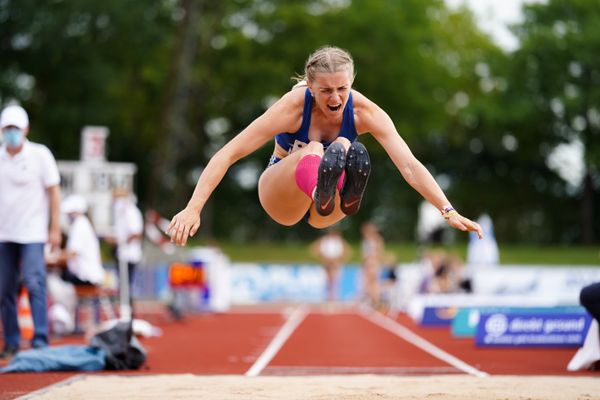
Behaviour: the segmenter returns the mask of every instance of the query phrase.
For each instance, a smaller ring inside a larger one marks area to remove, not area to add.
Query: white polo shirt
[[[104,278],[104,271],[101,260],[100,247],[98,238],[90,222],[86,216],[82,215],[78,215],[74,220],[69,228],[66,249],[75,252],[76,256],[68,260],[68,269],[80,279],[95,284],[101,284]]]
[[[60,184],[60,177],[55,159],[48,148],[43,145],[30,142],[26,140],[21,151],[13,157],[8,153],[5,145],[0,146],[0,241],[6,241],[20,243],[44,243],[48,240],[49,212],[49,200],[47,188]]]
[[[133,235],[142,235],[144,227],[143,215],[139,209],[131,199],[127,198],[121,198],[116,200],[113,207],[114,217],[114,233],[118,243],[117,250],[118,258],[130,263],[140,263],[143,255],[142,250],[142,239],[126,240]]]

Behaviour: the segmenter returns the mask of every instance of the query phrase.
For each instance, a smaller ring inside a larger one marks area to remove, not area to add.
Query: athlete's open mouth
[[[338,111],[341,107],[341,104],[340,104],[336,106],[327,105],[327,107],[328,107],[330,111],[334,112]]]

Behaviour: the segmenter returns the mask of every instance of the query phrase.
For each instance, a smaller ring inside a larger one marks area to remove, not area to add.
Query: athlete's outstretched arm
[[[365,105],[359,108],[358,118],[361,130],[369,131],[384,148],[406,181],[428,201],[444,213],[444,207],[451,204],[431,174],[425,167],[412,153],[408,146],[398,133],[389,115],[378,106],[361,95],[361,103]],[[478,233],[479,239],[483,237],[482,228],[476,223],[454,211],[445,214],[448,224],[462,231],[472,231]]]
[[[230,166],[240,159],[253,152],[268,142],[278,133],[286,131],[293,122],[294,112],[294,102],[289,92],[225,145],[212,157],[199,178],[194,191],[186,207],[173,217],[166,231],[167,235],[171,236],[171,241],[181,246],[185,245],[189,236],[193,236],[201,225],[200,214],[209,197],[225,175]]]

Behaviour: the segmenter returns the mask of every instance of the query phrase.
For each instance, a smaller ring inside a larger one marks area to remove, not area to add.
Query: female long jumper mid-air
[[[371,166],[367,150],[356,138],[369,132],[383,147],[406,181],[428,201],[438,208],[449,225],[463,231],[474,231],[482,238],[481,226],[456,212],[430,173],[415,157],[397,131],[389,115],[362,94],[351,88],[354,78],[354,63],[349,53],[337,47],[323,47],[314,52],[306,61],[304,78],[214,155],[200,176],[192,196],[186,207],[174,216],[167,230],[172,241],[179,245],[185,245],[188,238],[196,233],[201,223],[200,214],[206,202],[231,165],[275,138],[275,149],[268,166],[259,178],[258,191],[261,204],[272,219],[283,225],[294,225],[304,218],[312,227],[325,228],[358,211],[370,172]]]

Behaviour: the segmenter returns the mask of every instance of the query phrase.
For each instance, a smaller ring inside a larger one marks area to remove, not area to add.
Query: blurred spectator
[[[444,219],[440,217],[440,211],[430,203],[426,201],[422,201],[419,207],[418,216],[418,221],[416,230],[418,242],[422,245],[441,244],[443,241],[443,234],[447,225]]]
[[[48,315],[51,334],[58,335],[72,334],[75,329],[75,313],[77,306],[77,295],[75,291],[75,287],[70,283],[63,280],[60,273],[64,267],[49,269],[47,276],[47,281],[49,304]]]
[[[461,285],[464,291],[469,292],[473,292],[472,283],[472,278],[476,269],[493,267],[499,265],[499,251],[497,243],[495,239],[492,218],[487,214],[482,214],[478,220],[484,234],[483,238],[479,239],[477,234],[469,233],[469,241],[467,251],[465,275]]]
[[[175,245],[170,242],[170,238],[165,233],[169,225],[170,221],[163,217],[154,209],[148,209],[145,213],[145,228],[144,230],[147,238],[156,245],[166,254],[171,255],[175,253]]]
[[[118,188],[113,191],[113,236],[106,237],[106,241],[116,246],[116,256],[120,269],[121,265],[127,269],[129,296],[128,300],[133,314],[133,295],[132,291],[134,278],[136,269],[142,260],[142,240],[144,232],[144,221],[142,213],[137,206],[134,196],[126,188]]]
[[[330,229],[327,233],[312,243],[310,247],[310,251],[313,256],[317,258],[324,268],[326,275],[326,288],[327,300],[331,301],[338,299],[337,289],[340,270],[343,265],[350,257],[352,253],[351,247],[338,230],[334,229]]]
[[[51,333],[61,335],[73,332],[75,326],[74,315],[77,303],[75,289],[73,285],[63,280],[61,276],[62,272],[65,267],[65,263],[63,256],[64,247],[54,248],[47,244],[45,247],[45,259],[47,267],[47,288],[49,305],[48,314]],[[67,235],[63,233],[62,244],[66,245],[67,239]]]
[[[88,210],[87,201],[81,195],[71,195],[62,202],[61,211],[68,216],[69,225],[65,249],[59,252],[49,254],[48,262],[60,268],[60,276],[62,281],[73,286],[83,286],[94,287],[102,285],[105,277],[105,273],[102,263],[99,240],[91,223],[86,214]],[[75,290],[55,280],[53,274],[49,274],[48,281],[49,293],[53,303],[50,309],[50,319],[55,333],[62,334],[72,332],[76,327],[74,322],[77,300]]]
[[[423,260],[423,274],[419,289],[419,293],[455,293],[459,291],[462,278],[462,262],[460,258],[454,255],[450,255],[442,251],[428,251]]]
[[[466,261],[467,265],[476,265],[493,266],[499,264],[499,252],[497,243],[495,239],[492,218],[487,214],[482,214],[477,221],[480,225],[484,234],[484,238],[480,239],[478,238],[477,234],[469,233],[469,242],[467,252],[467,257]]]
[[[421,293],[427,293],[429,285],[441,263],[444,255],[443,251],[433,250],[426,250],[422,255],[420,263],[421,275],[418,292]]]
[[[386,251],[383,257],[382,264],[382,270],[380,275],[381,281],[380,301],[382,308],[389,311],[397,306],[396,286],[397,278],[396,272],[397,262],[396,255],[390,251]]]
[[[93,227],[86,214],[88,208],[86,200],[82,196],[76,195],[71,195],[63,201],[61,211],[67,215],[69,219],[69,228],[67,236],[67,244],[62,256],[66,263],[67,267],[63,270],[62,275],[63,280],[78,285],[91,285],[96,286],[102,284],[104,277],[104,271],[101,258],[99,241]]]
[[[435,272],[432,284],[429,288],[429,293],[457,293],[460,289],[462,266],[462,261],[457,256],[451,255],[446,255],[443,260],[442,264],[440,264]]]
[[[17,305],[16,300],[21,277],[28,292],[34,326],[34,335],[30,345],[35,348],[48,346],[48,331],[46,269],[44,257],[44,246],[47,241],[54,247],[59,247],[61,240],[61,234],[59,217],[60,187],[60,178],[55,159],[46,146],[28,141],[26,137],[29,131],[29,119],[26,111],[21,106],[8,106],[0,114],[0,128],[2,129],[3,143],[0,147],[0,309],[3,326],[4,346],[0,358],[9,358],[18,351],[21,339],[17,316]]]
[[[370,222],[362,224],[361,230],[362,240],[361,239],[362,270],[364,282],[364,291],[366,296],[366,300],[374,307],[378,307],[380,302],[380,294],[379,275],[383,257],[385,246],[384,240],[375,224]]]

